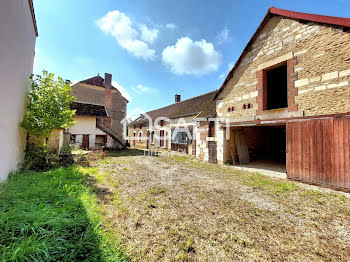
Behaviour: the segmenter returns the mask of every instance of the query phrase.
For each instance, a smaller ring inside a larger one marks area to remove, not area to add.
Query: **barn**
[[[341,189],[350,189],[350,143],[349,139],[350,121],[350,48],[350,19],[301,13],[271,7],[217,93],[215,97],[217,115],[220,119],[216,128],[215,151],[214,155],[218,163],[242,165],[253,163],[263,163],[277,167],[286,172],[287,178]]]

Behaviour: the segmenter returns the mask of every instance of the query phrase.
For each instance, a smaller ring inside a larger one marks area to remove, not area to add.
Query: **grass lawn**
[[[98,204],[98,200],[91,182],[92,178],[89,174],[90,170],[77,167],[62,168],[43,173],[32,172],[16,173],[10,176],[5,183],[0,184],[0,261],[122,261],[126,259],[119,248],[118,236],[105,225],[102,225],[102,211]]]

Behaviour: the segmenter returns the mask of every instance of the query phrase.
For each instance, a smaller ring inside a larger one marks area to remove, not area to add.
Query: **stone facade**
[[[261,80],[264,69],[284,61],[288,63],[288,71],[289,79],[288,86],[290,91],[289,96],[288,111],[302,110],[304,116],[320,115],[338,113],[345,113],[350,111],[349,97],[350,93],[349,83],[350,79],[350,51],[348,47],[350,42],[350,34],[337,27],[310,22],[306,23],[283,17],[275,16],[269,20],[235,71],[233,76],[228,82],[218,98],[222,100],[222,107],[218,109],[218,116],[236,119],[251,119],[260,114],[259,107],[264,98],[259,95],[259,90],[262,86]],[[248,109],[243,109],[244,103],[251,103],[252,107]],[[229,106],[235,106],[236,111],[230,112],[226,111]]]
[[[264,120],[283,118],[315,116],[350,112],[350,89],[349,85],[350,79],[350,34],[340,27],[317,23],[291,19],[283,16],[271,16],[248,49],[233,73],[231,78],[227,81],[217,98],[217,114],[219,118],[224,118],[235,123],[243,123],[247,121]],[[266,92],[263,91],[266,86],[266,70],[282,63],[287,64],[287,85],[288,107],[278,109],[266,110]],[[218,126],[217,136],[218,146],[218,162],[223,163],[230,158],[228,148],[230,141],[226,142],[226,132],[225,128]]]
[[[149,133],[149,136],[153,130],[155,134],[153,143],[150,142],[149,147],[150,149],[165,150],[170,150],[171,148],[171,138],[167,138],[165,142],[165,145],[161,147],[160,144],[159,139],[156,138],[156,134],[159,138],[160,132],[160,130],[165,130],[163,131],[167,133],[170,132],[170,123],[166,122],[164,122],[164,126],[160,127],[159,128],[155,126],[149,127],[148,123],[143,123],[142,125],[138,124],[130,126],[129,126],[128,130],[129,142],[131,148],[146,149],[147,149],[148,140],[147,139]],[[142,135],[142,140],[140,140],[140,131]]]

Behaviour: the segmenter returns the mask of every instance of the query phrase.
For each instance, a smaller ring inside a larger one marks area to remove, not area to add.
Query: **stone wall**
[[[271,18],[261,32],[245,56],[223,91],[218,97],[221,102],[221,106],[218,110],[218,116],[233,119],[254,119],[258,109],[258,72],[277,63],[293,59],[294,77],[289,85],[295,89],[294,98],[295,106],[288,107],[288,111],[302,111],[303,115],[307,116],[350,112],[350,90],[349,86],[350,76],[350,34],[337,27],[313,23],[303,23],[290,19],[275,16]],[[252,103],[252,108],[243,109],[243,104]],[[228,107],[235,107],[234,111],[228,112]]]

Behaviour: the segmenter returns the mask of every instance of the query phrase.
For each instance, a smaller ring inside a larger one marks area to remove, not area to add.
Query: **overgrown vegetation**
[[[92,184],[90,174],[95,172],[94,169],[89,169],[78,167],[56,168],[48,172],[41,173],[30,171],[12,174],[5,183],[0,185],[0,261],[123,261],[127,260],[119,248],[119,236],[102,224],[102,211],[95,193],[96,189]]]
[[[54,79],[54,74],[48,72],[44,70],[42,75],[30,75],[30,88],[27,97],[25,117],[20,125],[29,132],[39,137],[47,138],[52,130],[56,128],[67,128],[74,123],[73,116],[75,111],[70,109],[70,105],[75,99],[75,97],[70,95],[71,89],[70,85],[63,80],[62,78],[58,77],[58,81]]]
[[[55,81],[54,75],[44,70],[42,75],[30,75],[30,88],[27,95],[26,108],[25,115],[21,125],[28,132],[27,139],[27,145],[23,167],[28,170],[45,171],[58,166],[67,166],[73,163],[72,158],[67,153],[59,160],[57,156],[58,152],[54,152],[47,146],[46,141],[53,129],[60,128],[67,128],[74,123],[73,116],[75,111],[70,109],[70,105],[76,98],[70,95],[71,88],[69,84],[59,77]]]

